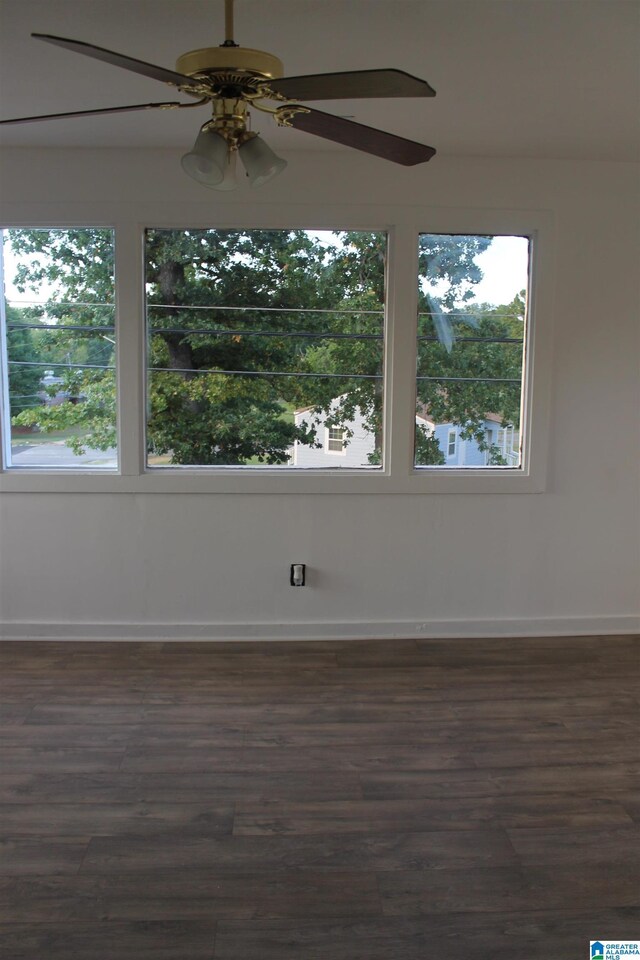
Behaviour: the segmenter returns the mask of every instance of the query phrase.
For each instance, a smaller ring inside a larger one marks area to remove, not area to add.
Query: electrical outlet
[[[290,567],[290,584],[293,586],[304,586],[306,579],[306,564],[296,563],[292,563]]]

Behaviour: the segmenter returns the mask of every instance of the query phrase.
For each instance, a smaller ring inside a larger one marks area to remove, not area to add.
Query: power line
[[[58,301],[51,300],[45,301],[25,300],[12,298],[6,300],[7,305],[11,307],[22,306],[39,306],[44,308],[63,307],[67,308],[86,307],[101,307],[115,310],[115,304],[106,302]]]
[[[205,374],[249,376],[260,377],[285,377],[329,379],[383,380],[383,374],[353,374],[349,373],[341,374],[271,371],[251,371],[208,369],[176,368],[149,367],[147,372],[152,373],[156,372]]]
[[[508,383],[521,385],[521,379],[497,378],[465,377],[447,377],[417,376],[416,381],[447,382],[476,382],[499,383]]]
[[[8,360],[8,365],[13,366],[23,366],[36,367],[55,368],[88,369],[115,370],[115,366],[92,364],[77,364],[53,361],[45,362],[17,361]]]
[[[384,316],[384,309],[374,310],[368,310],[353,308],[307,308],[285,307],[249,306],[199,305],[165,304],[147,303],[147,310],[162,309],[198,311],[207,310],[209,311],[256,312],[336,314],[359,315],[367,315]]]
[[[320,333],[314,333],[299,331],[256,331],[240,329],[213,330],[207,329],[150,328],[149,334],[163,333],[174,334],[181,334],[185,336],[198,335],[205,335],[215,337],[235,336],[246,337],[299,338],[327,339],[384,340],[384,334],[361,334],[324,332]]]
[[[482,337],[460,337],[454,336],[454,344],[467,342],[486,343],[503,343],[522,344],[525,340],[516,338]],[[424,336],[417,336],[418,341],[441,342],[440,338],[434,335]]]
[[[89,327],[85,325],[37,324],[16,323],[7,323],[7,329],[53,330],[59,332],[75,331],[86,332],[115,332],[115,326],[93,326]]]
[[[384,340],[384,334],[290,331],[249,330],[240,328],[219,330],[203,328],[164,328],[152,327],[147,331],[151,334],[182,334],[186,336],[203,335],[215,337],[235,336],[256,337],[322,339]],[[89,327],[81,325],[37,324],[8,323],[6,329],[52,330],[58,332],[74,332],[91,333],[116,332],[115,326],[99,326]],[[499,337],[456,337],[455,343],[500,343],[521,344],[525,341],[521,338]],[[440,342],[440,338],[434,335],[418,335],[417,340],[421,342]]]

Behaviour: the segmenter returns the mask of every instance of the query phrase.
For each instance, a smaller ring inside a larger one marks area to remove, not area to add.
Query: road
[[[21,441],[12,445],[12,466],[17,467],[61,467],[90,466],[96,469],[113,469],[117,467],[116,453],[115,449],[104,451],[89,449],[82,455],[77,455],[62,441],[46,443],[31,444]]]

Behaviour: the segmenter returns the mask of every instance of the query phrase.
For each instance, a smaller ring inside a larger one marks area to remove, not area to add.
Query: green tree
[[[6,309],[7,335],[7,356],[10,363],[9,370],[9,396],[10,410],[14,413],[40,405],[43,401],[39,395],[41,389],[40,383],[43,373],[42,367],[33,365],[41,361],[41,354],[35,333],[30,327],[32,322],[24,311],[7,304]]]
[[[450,422],[460,426],[462,439],[473,439],[481,450],[489,450],[485,432],[486,414],[499,415],[503,426],[509,424],[519,428],[520,415],[525,303],[523,293],[519,295],[507,306],[473,305],[457,311],[451,320],[452,338],[449,346],[438,334],[438,319],[426,296],[419,322],[418,375],[429,379],[418,380],[418,402],[435,423]],[[490,451],[489,464],[504,463],[496,448]]]
[[[478,434],[486,412],[503,409],[484,405],[489,402],[489,391],[469,392],[468,378],[482,376],[489,378],[504,376],[507,368],[510,376],[520,377],[519,363],[506,363],[499,350],[483,355],[481,349],[466,351],[454,348],[468,326],[477,339],[499,331],[475,330],[481,319],[464,305],[462,314],[469,316],[465,323],[460,322],[461,308],[474,294],[474,287],[483,277],[475,259],[491,244],[491,237],[421,234],[419,238],[419,334],[431,336],[436,353],[428,358],[429,376],[463,377],[459,389],[418,388],[419,408],[437,422],[452,422],[464,426],[469,436]],[[322,357],[324,369],[345,370],[365,376],[373,376],[381,369],[382,343],[380,321],[385,301],[385,252],[383,235],[348,233],[349,250],[335,262],[334,277],[343,288],[355,293],[359,307],[368,312],[361,320],[360,332],[380,338],[376,340],[339,340]],[[381,463],[383,406],[381,380],[354,380],[348,392],[342,395],[336,413],[337,425],[347,425],[353,418],[358,407],[375,438],[374,453],[369,457],[372,463]],[[441,465],[446,461],[436,439],[416,426],[415,443],[416,463],[420,465]],[[424,371],[426,352],[422,343],[419,351],[418,374]],[[443,291],[437,299],[428,290],[435,283]],[[494,393],[491,402],[499,400]]]
[[[315,372],[307,361],[310,337],[300,336],[301,331],[316,336],[322,333],[329,317],[325,312],[299,313],[303,310],[326,311],[335,306],[339,295],[330,275],[334,249],[317,243],[305,231],[243,230],[151,231],[147,235],[147,273],[151,371],[149,381],[150,415],[147,426],[153,451],[170,455],[175,464],[201,464],[286,463],[294,440],[307,444],[316,443],[314,428],[296,427],[285,409],[327,399],[323,378],[294,376]]]
[[[36,425],[44,432],[75,427],[82,428],[66,442],[77,453],[83,453],[86,445],[105,450],[115,444],[115,379],[113,371],[114,321],[114,255],[112,230],[83,228],[64,230],[33,229],[8,231],[12,249],[19,259],[13,282],[20,293],[34,292],[40,297],[44,288],[50,294],[46,302],[23,311],[31,324],[41,323],[42,328],[32,332],[40,360],[61,381],[47,389],[51,396],[61,393],[67,397],[64,403],[27,408],[13,416],[13,423],[21,426]],[[45,368],[39,369],[40,378]]]
[[[332,422],[347,428],[359,408],[374,439],[373,463],[381,456],[383,316],[385,296],[385,237],[382,233],[346,232],[327,242],[300,230],[148,230],[146,288],[149,326],[148,433],[150,451],[179,464],[285,463],[293,441],[317,446],[315,426],[296,427],[290,412],[297,407],[312,407],[319,423],[333,402]],[[25,254],[16,278],[23,287],[49,283],[57,290],[45,313],[57,322],[42,344],[58,362],[113,365],[113,347],[103,330],[113,324],[113,248],[109,231],[80,230],[15,230],[10,233],[15,252]],[[482,276],[474,258],[492,242],[490,237],[436,237],[423,234],[419,253],[421,276],[446,288],[439,301],[420,287],[420,332],[427,337],[428,357],[421,342],[418,373],[427,364],[431,377],[475,376],[489,379],[515,373],[517,349],[507,356],[501,343],[493,352],[483,343],[472,348],[466,333],[504,335],[506,321],[468,308],[465,319],[456,316]],[[113,372],[103,369],[64,369],[65,385],[71,399],[58,407],[23,412],[17,420],[57,426],[83,424],[87,432],[84,442],[104,450],[114,442],[115,406]],[[514,423],[515,393],[504,388],[460,389],[440,379],[419,387],[419,401],[434,419],[459,423],[476,435],[486,412],[497,412]],[[418,462],[440,463],[444,458],[433,438],[417,436]]]

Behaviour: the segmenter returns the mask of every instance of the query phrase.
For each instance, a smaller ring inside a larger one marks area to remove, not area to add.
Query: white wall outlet
[[[306,579],[306,564],[296,563],[292,563],[290,569],[290,584],[294,586],[304,586]]]

